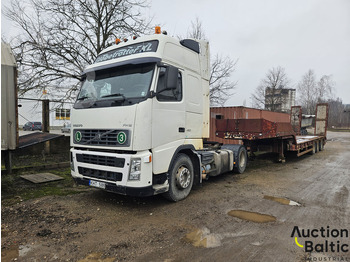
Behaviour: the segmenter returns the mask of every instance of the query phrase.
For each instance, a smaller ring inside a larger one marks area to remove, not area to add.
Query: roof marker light
[[[155,34],[161,34],[161,27],[160,26],[156,26],[155,29]]]
[[[121,41],[119,38],[116,38],[115,43],[118,45]]]

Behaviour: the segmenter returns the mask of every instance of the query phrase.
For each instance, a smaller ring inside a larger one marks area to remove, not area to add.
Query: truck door
[[[168,67],[159,67],[159,75],[156,90],[156,96],[153,100],[152,131],[152,148],[163,147],[171,147],[171,144],[185,138],[185,105],[183,97],[183,73],[176,68],[170,66]],[[173,87],[167,86],[169,83],[168,79],[171,73],[172,70],[173,77],[177,79]]]

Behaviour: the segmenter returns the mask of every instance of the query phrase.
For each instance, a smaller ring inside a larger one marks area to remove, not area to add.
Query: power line
[[[19,113],[18,114],[27,121],[29,122],[33,122],[29,120],[25,117]]]

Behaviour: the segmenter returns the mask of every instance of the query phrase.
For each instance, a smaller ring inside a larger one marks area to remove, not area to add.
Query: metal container
[[[210,134],[209,141],[217,142],[225,144],[236,144],[242,142],[238,140],[229,139],[225,139],[217,137],[216,132],[217,128],[216,127],[216,120],[219,119],[264,119],[273,122],[286,123],[290,123],[290,115],[286,113],[273,112],[271,111],[251,108],[240,106],[236,107],[212,107],[210,110]]]

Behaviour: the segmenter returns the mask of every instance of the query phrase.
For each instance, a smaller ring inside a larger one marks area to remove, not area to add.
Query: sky
[[[223,0],[219,1],[199,0],[180,0],[174,1],[152,0],[150,13],[155,15],[153,21],[160,24],[170,35],[186,35],[191,25],[191,21],[200,20],[206,36],[210,43],[212,55],[218,54],[229,57],[234,60],[238,59],[236,70],[232,75],[232,81],[238,82],[234,95],[227,101],[226,105],[235,106],[244,105],[251,106],[251,95],[270,69],[280,66],[284,68],[291,81],[291,88],[295,88],[302,77],[309,69],[313,69],[318,79],[325,75],[332,75],[336,85],[336,96],[341,98],[344,103],[350,104],[350,0]]]
[[[223,0],[219,1],[205,0],[150,0],[150,8],[144,12],[144,16],[153,16],[153,25],[159,25],[172,36],[187,35],[191,25],[197,18],[201,21],[207,40],[209,40],[212,56],[217,55],[228,56],[233,60],[238,60],[235,71],[232,75],[232,80],[238,83],[233,95],[227,100],[226,106],[251,106],[251,96],[270,68],[280,66],[284,68],[291,82],[291,88],[296,88],[303,75],[310,69],[314,70],[318,80],[324,75],[332,75],[335,82],[336,97],[340,97],[345,104],[350,104],[350,0]],[[7,36],[14,33],[14,26],[2,16],[2,35]],[[2,0],[2,5],[8,4],[11,0]]]

